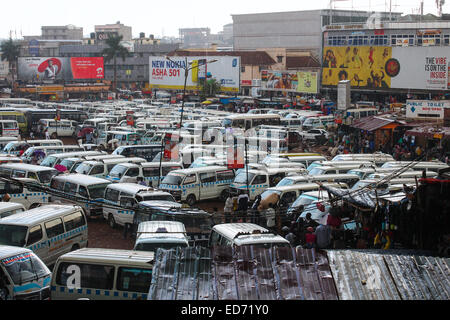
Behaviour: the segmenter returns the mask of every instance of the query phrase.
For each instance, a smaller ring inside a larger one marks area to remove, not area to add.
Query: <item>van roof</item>
[[[109,159],[93,160],[87,160],[82,163],[93,164],[113,164],[118,163],[116,164],[122,163],[126,163],[134,161],[139,162],[146,162],[146,160],[142,158],[135,157],[131,158],[124,157],[122,158],[113,158]]]
[[[58,260],[62,262],[69,261],[74,261],[98,263],[100,262],[109,263],[117,263],[126,266],[142,266],[147,267],[152,266],[154,259],[154,253],[145,251],[122,250],[118,249],[89,248],[88,248],[81,249],[70,252],[61,256]]]
[[[224,235],[228,238],[233,239],[241,235],[262,234],[270,234],[271,232],[267,229],[261,226],[251,223],[226,223],[224,224],[219,224],[212,227],[214,228],[211,229]]]
[[[16,209],[20,209],[21,208],[25,209],[25,208],[21,203],[9,202],[0,202],[0,212],[5,211]]]
[[[202,172],[207,172],[224,171],[233,170],[228,168],[224,166],[206,166],[208,167],[189,168],[186,169],[174,170],[169,173],[175,173],[190,174]]]
[[[8,258],[12,256],[24,253],[32,253],[32,250],[20,247],[14,246],[0,245],[0,260],[3,259]]]
[[[304,180],[309,181],[320,180],[325,179],[323,180],[332,179],[339,179],[344,178],[342,179],[349,178],[355,178],[359,179],[359,176],[355,174],[329,174],[325,175],[308,175],[288,176],[284,177],[295,181],[297,180],[300,181]]]
[[[59,175],[54,177],[53,180],[60,180],[73,183],[84,186],[87,186],[96,184],[111,183],[111,181],[104,179],[86,175],[82,174],[69,174],[65,175]]]
[[[144,186],[139,184],[131,183],[113,183],[115,184],[110,184],[107,188],[130,193],[134,193],[134,194],[145,191],[151,192],[156,190],[153,188]]]
[[[286,186],[274,187],[267,188],[266,191],[276,191],[287,192],[293,190],[302,190],[315,189],[319,189],[320,185],[316,183],[306,183],[302,184],[298,184]],[[327,186],[334,187],[338,187],[344,185],[343,183],[336,183],[332,182],[330,183],[322,183],[322,185]]]
[[[49,157],[62,158],[69,158],[78,156],[79,157],[93,155],[97,155],[106,154],[99,151],[80,151],[78,152],[69,152],[53,154],[49,155]]]
[[[5,168],[16,170],[21,170],[33,172],[53,171],[57,171],[56,169],[48,167],[36,165],[20,163],[7,163],[5,164],[1,164],[0,167]]]
[[[24,143],[32,144],[47,143],[60,143],[61,145],[63,144],[62,140],[58,139],[38,140],[40,139],[36,140],[25,140],[19,141],[17,142]]]
[[[43,146],[33,146],[28,149],[38,150],[55,149],[75,148],[79,148],[80,150],[83,148],[78,145],[47,145]]]
[[[152,238],[157,237],[170,238],[175,237],[180,239],[186,239],[186,228],[182,222],[174,221],[145,221],[147,222],[142,222],[138,225],[137,234],[138,238]]]
[[[41,222],[45,221],[54,217],[58,217],[62,215],[71,213],[76,210],[82,211],[81,207],[74,205],[56,205],[52,204],[50,205],[46,205],[33,209],[25,211],[0,219],[0,224],[15,225],[20,225],[31,226]]]

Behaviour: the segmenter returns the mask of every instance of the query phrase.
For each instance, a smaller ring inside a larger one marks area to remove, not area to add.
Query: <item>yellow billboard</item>
[[[391,78],[388,74],[393,74],[392,68],[395,68],[395,64],[392,63],[392,47],[361,46],[346,46],[342,47],[324,47],[323,62],[322,86],[336,86],[340,80],[350,80],[351,86],[358,88],[391,88]],[[386,65],[388,65],[389,72],[386,72]]]
[[[297,92],[306,93],[310,93],[315,94],[318,92],[317,87],[318,73],[316,72],[297,72],[297,82],[298,80],[297,88]]]

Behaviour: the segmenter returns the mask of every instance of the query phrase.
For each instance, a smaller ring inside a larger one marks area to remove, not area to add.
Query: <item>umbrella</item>
[[[207,101],[203,101],[202,104],[212,104],[212,101],[206,100]]]
[[[42,150],[35,150],[33,154],[33,157],[40,158],[45,158],[46,155],[45,154]]]
[[[53,167],[60,172],[65,172],[67,171],[67,167],[66,167],[62,165],[58,164]]]

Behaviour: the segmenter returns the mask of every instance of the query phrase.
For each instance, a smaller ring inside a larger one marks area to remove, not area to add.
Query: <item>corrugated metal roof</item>
[[[410,251],[400,252],[377,250],[334,250],[320,251],[298,248],[287,248],[265,249],[252,246],[244,246],[236,249],[229,247],[217,247],[210,249],[197,247],[173,250],[158,250],[154,267],[152,283],[150,287],[149,299],[158,300],[336,300],[450,300],[450,278],[449,259],[413,255]]]
[[[388,119],[375,116],[371,116],[369,117],[365,117],[358,120],[355,120],[351,126],[352,127],[367,131],[373,131],[391,123],[396,122],[396,121],[392,119]]]

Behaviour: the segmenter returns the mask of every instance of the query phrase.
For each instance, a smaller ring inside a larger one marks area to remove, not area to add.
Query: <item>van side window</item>
[[[113,288],[114,276],[114,266],[106,266],[90,264],[68,262],[64,262],[59,265],[56,276],[56,283],[61,286],[66,286],[67,284],[68,277],[72,275],[72,272],[67,272],[67,268],[74,265],[80,267],[81,281],[80,285],[82,288],[86,288],[101,289],[110,290]]]
[[[233,180],[235,176],[232,170],[226,170],[228,171],[223,171],[217,172],[217,181],[222,181]]]
[[[266,183],[266,176],[262,175],[259,175],[255,177],[252,183],[252,185],[261,184]]]
[[[113,202],[118,202],[119,194],[120,192],[116,190],[111,189],[108,188],[107,190],[106,188],[105,199]]]
[[[54,189],[62,190],[64,185],[64,182],[61,181],[56,179],[52,179],[50,187]]]
[[[58,219],[55,219],[45,223],[45,227],[47,235],[48,238],[52,238],[61,234],[64,233],[64,229],[62,221],[60,218],[56,218]]]
[[[97,165],[93,167],[89,175],[102,174],[104,171],[104,166],[102,165]]]
[[[72,194],[75,194],[77,189],[77,185],[73,183],[67,182],[66,182],[64,186],[64,192]]]
[[[41,225],[36,225],[38,226],[31,227],[29,233],[27,243],[26,245],[28,246],[33,244],[41,240],[43,236],[42,229]]]
[[[200,179],[201,183],[209,183],[216,182],[216,176],[215,172],[208,172],[204,173],[200,173]]]
[[[64,223],[66,230],[66,232],[83,226],[86,224],[85,219],[82,213],[78,211],[77,212],[67,215],[63,217]]]
[[[159,168],[157,167],[150,167],[146,168],[143,168],[143,176],[146,177],[151,177],[158,176]]]
[[[196,175],[194,174],[190,174],[192,175],[186,176],[186,178],[184,180],[183,184],[185,185],[195,183],[196,181]]]
[[[125,267],[120,267],[118,270],[117,285],[117,289],[124,291],[135,292],[148,293],[149,288],[151,283],[152,275],[152,269],[129,268]]]
[[[80,196],[88,198],[88,193],[86,187],[82,186],[79,186],[79,190],[78,192]]]
[[[127,176],[133,177],[137,177],[139,174],[139,168],[130,168],[126,173]]]
[[[164,176],[168,175],[167,174],[173,170],[177,170],[181,168],[177,167],[162,167],[162,174],[160,175]]]

